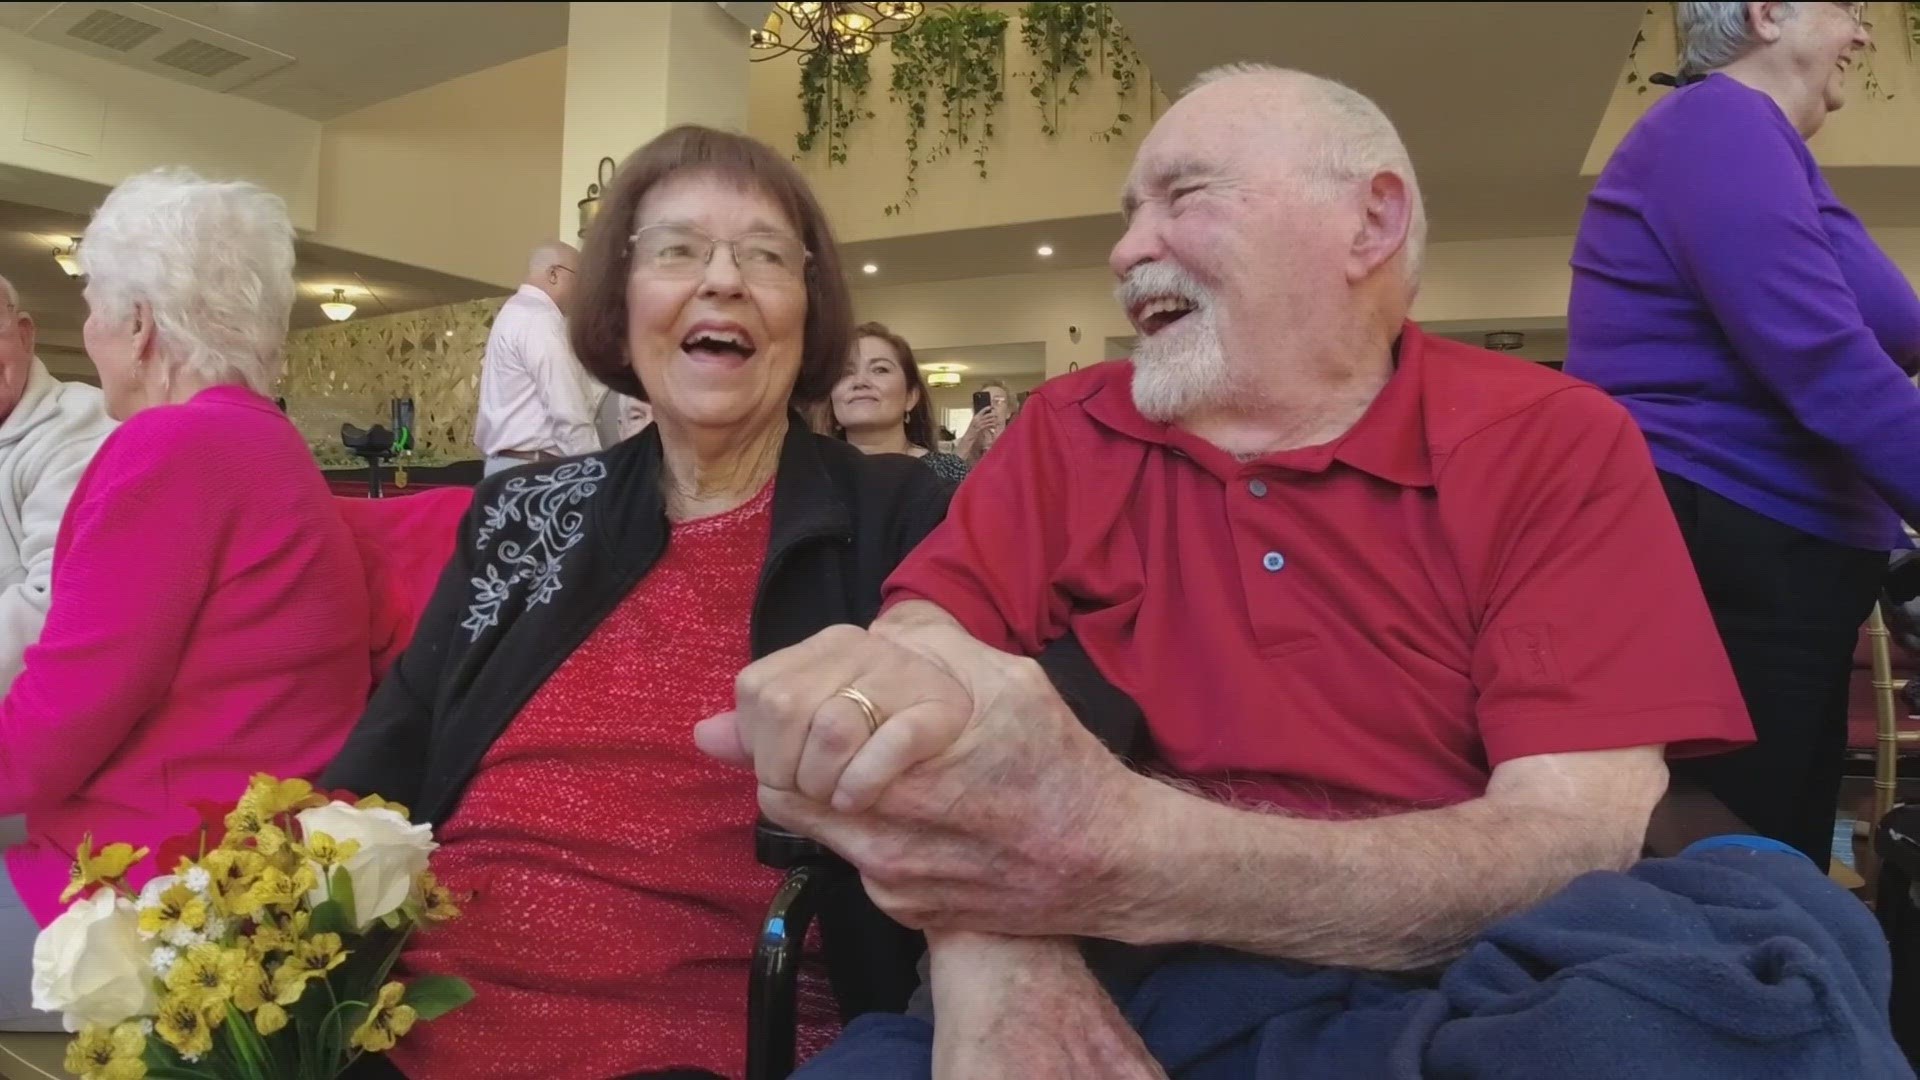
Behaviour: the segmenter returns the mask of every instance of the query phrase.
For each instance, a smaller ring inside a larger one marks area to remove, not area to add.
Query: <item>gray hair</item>
[[[265,395],[281,373],[284,346],[294,295],[294,233],[284,201],[260,186],[246,181],[210,181],[182,168],[137,174],[114,189],[93,216],[77,253],[87,280],[85,292],[89,307],[113,319],[129,318],[136,304],[145,303],[152,313],[156,349],[164,362],[217,383],[239,383]]]
[[[1428,228],[1424,201],[1411,158],[1394,124],[1371,98],[1337,81],[1268,63],[1243,61],[1220,65],[1201,72],[1182,93],[1182,97],[1214,83],[1242,76],[1278,77],[1296,91],[1302,91],[1328,129],[1308,166],[1309,173],[1327,181],[1344,182],[1366,180],[1381,172],[1392,172],[1406,184],[1411,202],[1411,216],[1404,248],[1406,273],[1410,285],[1419,282]]]
[[[20,307],[19,297],[16,289],[4,275],[0,275],[0,303],[4,303],[5,309],[17,311]]]
[[[1736,2],[1681,2],[1674,5],[1676,25],[1681,44],[1679,74],[1683,76],[1701,76],[1729,65],[1759,45],[1750,24],[1747,4]],[[1789,2],[1781,5],[1780,19],[1791,18],[1798,4]]]

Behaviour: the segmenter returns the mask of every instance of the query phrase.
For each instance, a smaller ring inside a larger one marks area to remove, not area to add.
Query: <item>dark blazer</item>
[[[482,481],[461,527],[455,549],[410,645],[379,688],[352,734],[323,777],[325,788],[378,794],[411,807],[414,820],[442,825],[453,812],[485,752],[537,689],[610,613],[659,559],[670,532],[661,489],[662,452],[658,431],[653,428],[602,453],[512,469]],[[864,454],[839,440],[813,434],[795,417],[782,447],[773,500],[770,544],[754,602],[750,641],[754,658],[786,648],[833,624],[867,625],[879,611],[881,583],[897,564],[943,517],[953,488],[912,457]]]

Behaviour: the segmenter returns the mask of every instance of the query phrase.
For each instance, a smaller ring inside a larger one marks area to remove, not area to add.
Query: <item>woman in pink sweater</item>
[[[206,181],[179,171],[136,176],[115,189],[93,217],[80,248],[90,311],[83,337],[119,428],[103,443],[72,497],[55,545],[51,606],[41,637],[0,707],[0,815],[23,815],[26,839],[7,849],[0,910],[0,1027],[33,1027],[28,990],[32,937],[64,908],[58,900],[81,837],[151,846],[195,827],[194,800],[232,801],[253,772],[312,777],[330,760],[364,706],[370,678],[368,601],[358,551],[305,445],[266,393],[278,375],[294,290],[293,232],[282,200],[251,183]]]

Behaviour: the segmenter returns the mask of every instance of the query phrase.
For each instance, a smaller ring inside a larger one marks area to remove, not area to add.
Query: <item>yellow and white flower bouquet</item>
[[[165,871],[134,892],[124,878],[149,852],[118,843],[93,851],[90,838],[82,843],[65,901],[86,894],[38,935],[33,956],[33,1005],[62,1015],[66,1031],[77,1033],[66,1054],[66,1071],[89,1080],[332,1080],[364,1053],[386,1052],[418,1022],[431,1020],[468,1002],[472,991],[459,979],[429,976],[403,983],[389,977],[402,947],[414,928],[454,917],[459,911],[426,867],[434,845],[429,826],[411,824],[404,808],[375,798],[327,798],[305,782],[258,775],[231,811],[203,810],[205,825],[198,834],[163,845],[155,868]]]

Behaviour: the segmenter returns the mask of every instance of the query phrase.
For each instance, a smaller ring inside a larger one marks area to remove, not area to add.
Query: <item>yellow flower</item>
[[[269,818],[324,804],[328,800],[314,792],[311,783],[303,779],[280,780],[263,773],[253,775],[243,801],[251,799],[263,817]]]
[[[363,797],[356,802],[355,806],[359,809],[378,809],[383,808],[392,810],[404,818],[410,819],[410,814],[408,809],[405,805],[387,800],[376,794]]]
[[[440,885],[434,875],[429,870],[421,875],[419,884],[423,899],[421,916],[427,922],[444,922],[459,916],[460,910],[453,900],[451,892],[444,886]]]
[[[347,956],[341,936],[335,933],[320,933],[308,938],[300,943],[297,954],[301,961],[313,968],[323,972],[332,970],[344,962]]]
[[[346,862],[359,852],[361,844],[356,840],[337,841],[324,832],[314,832],[306,836],[306,855],[323,868],[329,870]]]
[[[310,915],[306,910],[292,912],[283,922],[275,921],[270,914],[263,916],[250,936],[245,939],[249,951],[255,956],[263,960],[272,952],[294,952],[301,938],[306,935]]]
[[[238,965],[233,985],[232,1002],[242,1012],[252,1013],[272,1000],[272,987],[270,978],[261,960],[248,954]]]
[[[141,1080],[146,1074],[146,1067],[142,1060],[145,1047],[145,1038],[136,1024],[129,1022],[110,1028],[97,1026],[88,1028],[68,1044],[63,1065],[66,1071],[85,1080]]]
[[[207,924],[208,910],[206,901],[183,883],[176,883],[160,893],[158,906],[140,912],[140,931],[147,936],[163,935],[176,928],[188,931],[201,931]]]
[[[207,853],[200,863],[209,872],[216,907],[228,914],[244,914],[234,906],[245,901],[256,879],[267,869],[266,859],[253,850],[222,848]]]
[[[98,852],[92,852],[92,836],[88,834],[83,837],[76,853],[72,880],[59,899],[64,904],[95,883],[116,883],[132,865],[149,854],[149,849],[144,847],[136,849],[125,843],[110,844]]]
[[[154,1032],[167,1044],[184,1056],[197,1056],[209,1052],[213,1044],[213,1031],[206,1010],[193,1001],[174,994],[163,1000],[154,1019]]]
[[[186,1001],[217,1015],[234,995],[246,958],[242,951],[211,944],[199,944],[186,949],[169,970],[165,980],[170,1000]]]
[[[298,907],[317,882],[312,867],[302,865],[291,874],[269,866],[254,883],[249,890],[250,901],[242,911],[242,905],[236,904],[235,911],[240,914],[248,914],[263,908],[272,908],[284,911],[291,911]]]
[[[404,986],[397,982],[390,982],[381,987],[369,1016],[351,1036],[351,1045],[366,1052],[381,1053],[391,1049],[400,1038],[405,1036],[416,1021],[417,1013],[413,1008],[401,1003],[404,993]]]
[[[285,1027],[288,1021],[288,1016],[284,1009],[274,1002],[265,1002],[254,1015],[255,1028],[262,1037],[271,1036]]]

